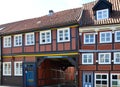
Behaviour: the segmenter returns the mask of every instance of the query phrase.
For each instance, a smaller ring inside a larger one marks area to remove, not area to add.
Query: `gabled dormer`
[[[109,1],[105,0],[99,0],[92,9],[93,9],[94,17],[95,15],[96,20],[100,20],[109,18],[112,12],[112,5]]]

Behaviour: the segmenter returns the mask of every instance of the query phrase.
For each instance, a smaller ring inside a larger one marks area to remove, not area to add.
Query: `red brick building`
[[[120,31],[119,27],[120,19],[120,15],[119,10],[120,12],[120,6],[119,8],[120,1],[118,0],[100,0],[86,4],[83,5],[84,10],[83,11],[83,15],[81,18],[80,22],[79,35],[80,35],[79,40],[80,40],[79,47],[79,75],[78,73],[80,79],[79,80],[79,87],[119,87],[120,85],[119,83],[120,79],[119,80],[120,74],[120,42],[119,44],[120,37],[119,39]]]
[[[118,0],[99,0],[94,2],[88,3],[79,8],[71,9],[55,13],[52,11],[47,15],[37,18],[30,19],[2,25],[0,25],[1,43],[1,52],[2,72],[1,81],[2,85],[11,85],[29,87],[39,87],[48,85],[52,85],[70,83],[75,83],[77,87],[119,87],[120,75],[120,28],[120,5],[119,7],[120,1]]]

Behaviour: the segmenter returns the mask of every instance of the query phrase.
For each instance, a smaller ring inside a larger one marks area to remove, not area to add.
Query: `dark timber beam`
[[[71,57],[67,57],[67,58],[71,64],[75,66],[76,68],[77,66],[77,64],[75,60]]]

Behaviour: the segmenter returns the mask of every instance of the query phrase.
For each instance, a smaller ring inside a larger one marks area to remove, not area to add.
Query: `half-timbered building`
[[[16,22],[0,25],[1,45],[1,85],[11,85],[25,87],[39,87],[51,85],[57,85],[61,86],[62,85],[69,84],[78,87],[120,87],[120,5],[120,0],[98,0],[96,1],[84,4],[82,7],[78,8],[71,9],[58,12],[54,12],[53,10],[50,10],[48,15],[36,18],[24,20]]]

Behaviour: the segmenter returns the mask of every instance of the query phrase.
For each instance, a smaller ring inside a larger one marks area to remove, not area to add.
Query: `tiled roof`
[[[89,3],[83,5],[84,10],[80,21],[80,25],[83,26],[89,26],[102,25],[115,24],[119,24],[120,22],[120,0],[108,0],[112,5],[112,13],[110,18],[101,20],[96,20],[94,16],[92,8],[94,7],[97,2],[98,1],[96,1]]]
[[[0,31],[1,34],[5,34],[12,33],[21,32],[19,31],[23,32],[29,30],[31,31],[34,30],[44,29],[55,28],[69,25],[78,24],[78,21],[77,21],[79,18],[81,14],[82,10],[81,8],[74,8],[76,9],[71,9],[58,12],[54,13],[50,16],[51,15],[47,15],[40,17],[26,20],[15,22],[2,25],[0,25],[0,28],[5,27],[4,29]]]
[[[0,25],[0,33],[2,34],[17,33],[21,32],[32,31],[42,29],[46,29],[62,27],[71,25],[78,24],[79,21],[81,27],[84,26],[89,26],[102,25],[115,24],[119,24],[120,22],[120,0],[108,0],[112,5],[112,12],[110,18],[101,20],[96,20],[94,16],[92,8],[93,8],[98,1],[91,2],[83,5],[83,8],[78,8],[66,10],[54,13],[50,16],[51,15],[46,15],[41,17],[30,19],[25,20],[11,23],[6,24],[2,25]],[[82,13],[82,17],[81,15]]]

